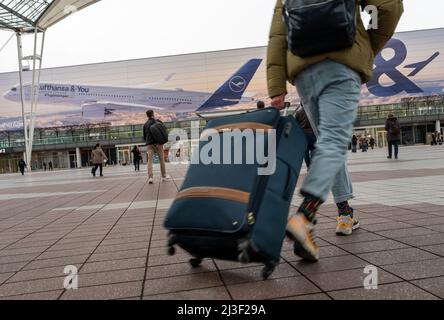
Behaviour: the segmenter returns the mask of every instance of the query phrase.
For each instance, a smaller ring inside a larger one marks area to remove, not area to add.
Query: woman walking
[[[131,152],[133,153],[133,162],[135,167],[135,171],[140,171],[140,170],[141,153],[138,147],[139,146],[134,146],[134,147]]]
[[[94,177],[96,176],[96,172],[99,167],[100,169],[100,176],[103,177],[103,163],[107,161],[108,159],[106,156],[99,143],[97,143],[94,148],[92,152],[92,160],[94,167],[93,167],[91,172]]]

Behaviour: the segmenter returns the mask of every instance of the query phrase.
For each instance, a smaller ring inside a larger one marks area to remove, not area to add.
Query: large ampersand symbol
[[[405,45],[402,41],[395,39],[391,39],[387,44],[384,49],[393,49],[395,53],[394,57],[388,61],[382,56],[382,52],[378,54],[374,61],[375,66],[372,79],[367,85],[369,92],[378,97],[388,97],[396,95],[404,91],[410,94],[415,93],[421,93],[424,91],[420,88],[397,69],[405,60],[407,56],[407,49]],[[394,83],[393,85],[384,87],[380,83],[380,79],[385,73]]]

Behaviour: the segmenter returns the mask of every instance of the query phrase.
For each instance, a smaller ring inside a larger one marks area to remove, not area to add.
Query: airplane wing
[[[434,60],[440,55],[440,52],[435,52],[430,58],[424,61],[407,65],[403,68],[414,69],[414,70],[407,76],[412,77],[419,73],[420,72]]]

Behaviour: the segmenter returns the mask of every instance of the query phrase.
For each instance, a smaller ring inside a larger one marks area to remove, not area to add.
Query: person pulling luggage
[[[374,57],[378,54],[393,35],[403,11],[403,0],[362,0],[339,1],[277,0],[273,17],[269,40],[267,58],[267,74],[268,90],[272,106],[280,109],[284,108],[287,93],[286,80],[295,85],[318,139],[310,170],[301,189],[303,200],[297,212],[289,217],[287,227],[287,236],[294,241],[294,253],[306,260],[315,261],[319,260],[319,249],[312,237],[317,212],[332,190],[338,210],[337,234],[350,235],[359,224],[348,201],[353,198],[352,183],[347,168],[347,147],[357,113],[358,105],[362,84],[368,82],[372,75]],[[378,10],[378,28],[366,30],[359,13],[359,6],[374,5]],[[314,25],[322,25],[322,34],[313,29]],[[333,16],[333,12],[340,13]]]

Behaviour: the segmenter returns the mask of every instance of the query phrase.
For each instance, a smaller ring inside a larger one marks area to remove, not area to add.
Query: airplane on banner
[[[63,84],[41,83],[38,98],[39,104],[57,104],[82,106],[82,117],[87,118],[102,119],[107,115],[117,112],[141,112],[151,109],[161,112],[186,113],[191,112],[204,112],[216,108],[232,106],[242,102],[252,101],[252,97],[244,96],[245,91],[263,59],[251,59],[245,64],[222,85],[214,93],[167,89],[135,88]],[[16,102],[20,102],[20,86],[18,85],[9,90],[4,96],[5,99]],[[24,85],[25,100],[30,102],[31,90],[31,85]]]

